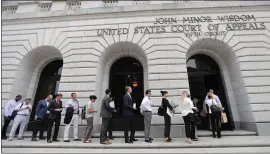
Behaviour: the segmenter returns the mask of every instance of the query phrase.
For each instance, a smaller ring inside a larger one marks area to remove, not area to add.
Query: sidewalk
[[[124,138],[118,138],[112,141],[112,145],[103,145],[99,144],[99,138],[93,138],[92,143],[84,144],[86,143],[72,141],[68,143],[63,142],[62,138],[60,142],[54,142],[50,144],[43,140],[35,142],[31,142],[30,138],[26,138],[25,140],[16,140],[10,141],[6,140],[2,140],[2,148],[82,148],[87,149],[85,148],[91,149],[95,148],[104,149],[146,149],[152,148],[150,149],[159,148],[215,148],[238,147],[270,147],[270,137],[268,136],[265,137],[261,136],[226,136],[220,139],[214,139],[210,137],[201,137],[198,142],[194,142],[191,144],[186,143],[183,138],[175,138],[172,143],[164,143],[162,138],[157,138],[154,139],[153,143],[148,143],[144,142],[144,139],[139,139],[139,141],[132,144],[128,144],[124,143]]]

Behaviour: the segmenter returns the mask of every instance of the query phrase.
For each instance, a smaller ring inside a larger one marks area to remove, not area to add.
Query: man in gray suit
[[[100,134],[100,143],[102,144],[106,144],[107,145],[112,143],[108,141],[106,135],[108,128],[109,122],[112,117],[112,113],[115,112],[116,112],[116,110],[110,106],[110,99],[111,101],[110,97],[111,91],[110,89],[106,89],[105,93],[107,94],[103,97],[101,105],[100,117],[102,117],[102,124]]]

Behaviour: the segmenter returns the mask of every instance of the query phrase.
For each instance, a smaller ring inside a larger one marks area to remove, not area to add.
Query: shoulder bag
[[[210,107],[212,113],[220,113],[221,111],[221,110],[218,106],[213,104],[213,98],[212,100],[212,105]]]
[[[16,110],[14,110],[11,115],[11,119],[14,119],[16,116],[18,111]],[[23,102],[20,107],[20,109],[23,105]]]
[[[162,105],[158,108],[158,115],[160,116],[164,116],[164,109]]]

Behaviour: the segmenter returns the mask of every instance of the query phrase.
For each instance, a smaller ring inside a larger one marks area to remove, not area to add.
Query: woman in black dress
[[[161,91],[162,97],[162,104],[164,111],[164,119],[165,123],[164,138],[165,138],[164,141],[167,142],[171,142],[172,139],[170,137],[171,121],[171,117],[167,114],[167,108],[168,108],[173,111],[173,107],[172,107],[167,99],[168,95],[168,92],[166,91]]]

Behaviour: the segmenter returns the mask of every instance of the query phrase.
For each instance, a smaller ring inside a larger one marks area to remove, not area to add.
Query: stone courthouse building
[[[62,93],[64,105],[70,97],[70,93],[76,92],[81,107],[89,101],[89,95],[97,95],[98,99],[95,105],[98,110],[106,88],[111,88],[118,112],[114,120],[114,130],[123,130],[123,125],[121,121],[122,101],[125,86],[130,85],[133,89],[132,98],[138,109],[146,89],[152,89],[153,112],[152,127],[153,137],[163,137],[164,119],[156,114],[161,101],[160,90],[168,90],[170,100],[178,104],[181,92],[185,90],[190,92],[192,98],[199,98],[199,107],[209,89],[213,89],[220,98],[227,114],[229,122],[223,125],[223,129],[234,130],[246,130],[255,132],[259,135],[270,135],[270,2],[266,1],[157,1],[142,0],[118,1],[71,1],[2,1],[2,110],[6,102],[19,94],[25,97],[33,98],[32,104],[34,109],[40,99],[44,99],[49,94]],[[172,120],[172,136],[183,136],[183,121],[178,109]],[[136,130],[143,130],[143,118],[137,110],[135,120]],[[95,132],[99,132],[101,120],[98,113],[94,119]],[[85,121],[81,121],[80,132],[85,129]],[[203,123],[198,129],[207,129]]]

